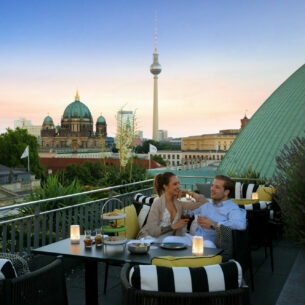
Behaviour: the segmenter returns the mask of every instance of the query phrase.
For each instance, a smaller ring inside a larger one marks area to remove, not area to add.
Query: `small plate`
[[[103,239],[103,243],[107,245],[115,245],[124,244],[128,241],[127,240],[126,238],[118,237],[112,237],[112,238],[110,237],[108,241],[106,237],[106,239]]]
[[[106,215],[102,214],[101,217],[102,219],[107,220],[116,220],[126,218],[126,213],[119,213],[121,214],[113,215]]]
[[[163,243],[159,246],[162,248],[166,249],[170,249],[174,250],[183,249],[187,248],[187,245],[183,243],[165,242],[167,243]]]

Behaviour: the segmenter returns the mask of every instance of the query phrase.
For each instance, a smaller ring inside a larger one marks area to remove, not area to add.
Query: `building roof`
[[[295,72],[278,88],[273,93],[262,105],[255,113],[236,138],[220,164],[217,171],[221,173],[228,174],[232,172],[237,174],[242,172],[251,166],[253,170],[260,173],[262,177],[271,178],[275,172],[276,166],[276,158],[284,147],[285,144],[289,144],[291,140],[298,136],[304,136],[305,124],[304,126],[305,108],[305,64]]]
[[[93,122],[91,113],[88,107],[83,103],[79,100],[79,96],[77,91],[74,102],[70,103],[66,108],[63,114],[63,118],[69,118],[67,119],[77,118],[84,119],[88,119]]]
[[[105,118],[101,115],[100,115],[97,120],[97,123],[106,123],[106,122]]]
[[[53,120],[49,115],[47,116],[46,116],[43,122],[43,124],[47,123],[51,124],[55,124],[53,122]]]

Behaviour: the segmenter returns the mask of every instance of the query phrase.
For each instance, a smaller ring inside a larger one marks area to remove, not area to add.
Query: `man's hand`
[[[198,225],[203,228],[210,229],[211,227],[212,222],[213,224],[213,220],[207,217],[203,216],[198,216],[197,221]]]

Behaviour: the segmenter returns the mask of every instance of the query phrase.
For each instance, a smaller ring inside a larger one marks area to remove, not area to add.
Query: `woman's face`
[[[180,188],[180,184],[178,179],[177,176],[171,176],[169,181],[168,185],[164,185],[164,188],[165,192],[171,195],[175,195],[177,196],[179,192]]]

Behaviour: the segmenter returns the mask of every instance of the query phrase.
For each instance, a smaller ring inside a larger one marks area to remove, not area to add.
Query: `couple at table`
[[[181,242],[192,245],[192,235],[185,232],[189,219],[181,217],[186,209],[190,216],[195,216],[195,223],[197,223],[194,234],[199,236],[203,236],[205,241],[205,247],[215,247],[215,229],[221,225],[227,226],[233,229],[242,230],[246,229],[246,211],[240,208],[230,199],[235,187],[233,182],[229,177],[222,175],[216,175],[211,186],[211,202],[202,195],[188,190],[181,190],[178,178],[173,172],[164,172],[156,175],[154,181],[154,188],[159,197],[154,202],[151,207],[145,226],[139,231],[138,238],[146,238],[154,240],[156,242]],[[186,195],[191,196],[192,200],[181,200]]]

